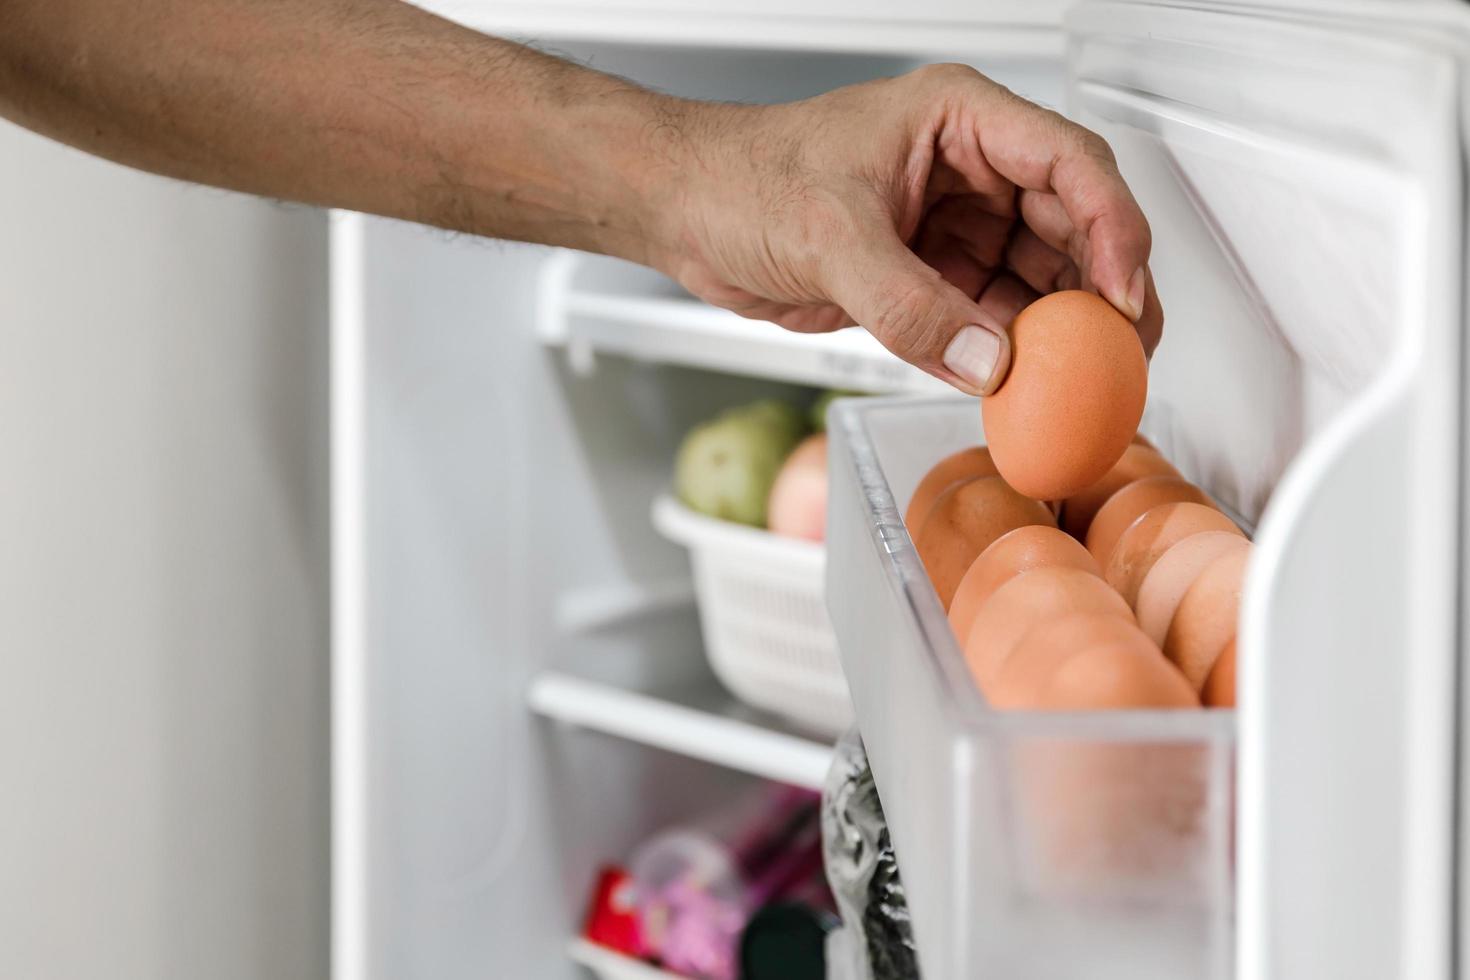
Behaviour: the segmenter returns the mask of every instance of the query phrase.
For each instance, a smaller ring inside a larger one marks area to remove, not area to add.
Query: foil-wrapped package
[[[822,806],[823,845],[826,874],[844,925],[829,936],[827,950],[828,980],[917,980],[919,974],[909,912],[896,858],[873,777],[861,740],[854,729],[839,741],[825,787]]]

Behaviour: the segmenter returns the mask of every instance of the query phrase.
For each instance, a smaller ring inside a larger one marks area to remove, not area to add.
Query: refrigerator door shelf
[[[538,334],[546,345],[565,347],[573,369],[586,374],[595,368],[595,355],[599,353],[808,385],[878,393],[949,390],[943,382],[901,361],[864,330],[856,327],[825,335],[793,333],[767,322],[749,320],[682,295],[672,282],[646,270],[617,261],[564,252],[547,263],[539,285]]]
[[[943,455],[983,441],[979,414],[968,399],[845,399],[832,412],[828,601],[861,730],[902,868],[924,975],[932,980],[1009,976],[1067,980],[1174,980],[1231,975],[1233,711],[1123,712],[1083,714],[998,713],[990,710],[975,687],[936,594],[926,577],[900,515],[921,475]]]

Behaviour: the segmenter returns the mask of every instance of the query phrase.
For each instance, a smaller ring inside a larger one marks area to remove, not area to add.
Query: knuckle
[[[911,77],[926,85],[941,89],[973,84],[985,78],[976,68],[960,63],[937,63],[923,66],[911,73]]]
[[[1054,110],[1043,109],[1064,152],[1068,151],[1080,157],[1115,167],[1115,161],[1111,147],[1104,138],[1097,133],[1067,118]]]
[[[880,287],[880,299],[872,322],[866,325],[886,346],[921,365],[937,362],[939,343],[944,334],[945,318],[943,306],[937,299],[932,285],[919,280]]]
[[[1104,138],[1095,132],[1071,123],[1076,132],[1076,143],[1078,151],[1083,157],[1103,165],[1107,169],[1116,170],[1116,161],[1112,148]]]

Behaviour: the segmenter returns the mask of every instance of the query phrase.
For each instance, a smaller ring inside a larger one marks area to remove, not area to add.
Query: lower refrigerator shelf
[[[537,676],[530,685],[527,698],[533,710],[549,718],[787,784],[821,790],[832,758],[832,746],[783,726],[780,721],[746,708],[717,686],[673,693],[636,691],[562,672],[548,671]]]
[[[601,980],[680,980],[679,975],[665,971],[641,961],[624,955],[579,937],[569,942],[567,952],[570,959],[589,970]]]

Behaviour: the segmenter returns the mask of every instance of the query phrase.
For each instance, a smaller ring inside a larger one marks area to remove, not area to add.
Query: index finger
[[[1069,252],[1099,293],[1134,322],[1143,314],[1151,236],[1148,223],[1121,174],[1109,145],[1097,134],[1003,89],[987,93],[988,109],[974,125],[982,157],[992,169],[1022,189],[1056,194],[1077,232],[1069,246]]]
[[[1071,263],[1062,253],[1091,250],[1084,238],[1077,233],[1058,198],[1051,193],[1026,191],[1021,194],[1019,210],[1028,231],[1017,232],[1011,242],[1027,242],[1033,234],[1037,240],[1032,253],[1054,250],[1056,263]],[[1134,323],[1146,352],[1151,356],[1162,334],[1163,316],[1151,273],[1146,267],[1144,300],[1142,314]],[[1011,258],[1012,264],[1017,257],[1029,262],[1028,271],[1035,273],[1038,263],[1035,258],[1022,255]],[[1079,285],[1085,289],[1094,288],[1084,276]]]

